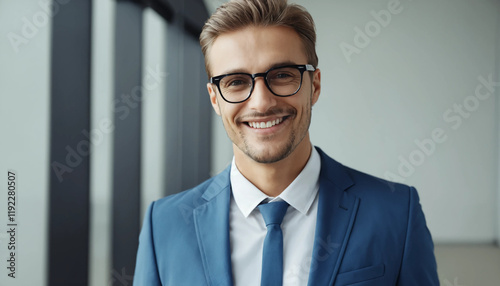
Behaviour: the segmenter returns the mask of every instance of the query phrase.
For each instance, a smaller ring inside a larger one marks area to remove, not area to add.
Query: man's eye
[[[251,85],[251,80],[243,77],[233,77],[231,78],[227,78],[226,81],[223,82],[223,86],[226,88],[245,88],[250,85]]]
[[[230,82],[229,81],[228,86],[240,86],[245,84],[246,83],[242,80],[234,80]]]
[[[285,79],[291,77],[292,77],[294,76],[288,73],[279,73],[275,75],[275,78],[280,79]]]
[[[279,73],[277,73],[273,75],[268,80],[273,83],[275,84],[284,83],[288,83],[297,81],[297,76],[291,73],[283,72]]]

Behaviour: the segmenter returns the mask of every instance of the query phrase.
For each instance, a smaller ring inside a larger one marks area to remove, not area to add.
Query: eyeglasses
[[[289,65],[272,68],[263,73],[247,74],[249,73],[233,73],[221,75],[210,78],[210,83],[215,84],[224,100],[230,103],[240,103],[245,101],[251,96],[255,83],[255,78],[262,77],[265,79],[265,83],[268,89],[275,95],[281,97],[286,97],[294,95],[300,90],[304,71],[316,71],[315,67],[309,64],[304,65]]]

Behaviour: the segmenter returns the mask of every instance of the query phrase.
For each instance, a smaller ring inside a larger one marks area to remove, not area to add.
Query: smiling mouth
[[[287,116],[273,120],[264,122],[265,121],[255,122],[249,121],[244,123],[246,124],[250,127],[256,129],[263,129],[270,128],[272,127],[280,124],[288,118],[290,116]]]

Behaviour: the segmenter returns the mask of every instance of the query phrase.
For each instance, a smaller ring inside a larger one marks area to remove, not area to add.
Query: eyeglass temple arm
[[[307,71],[315,71],[316,69],[313,65],[307,64],[305,66]]]

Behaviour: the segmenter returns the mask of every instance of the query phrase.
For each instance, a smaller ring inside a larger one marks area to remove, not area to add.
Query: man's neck
[[[274,163],[265,164],[256,162],[244,154],[240,151],[235,150],[235,163],[242,175],[260,190],[267,195],[271,197],[275,197],[282,193],[293,181],[300,173],[308,162],[312,150],[312,146],[310,142],[309,136],[306,136],[290,155],[284,159]]]

